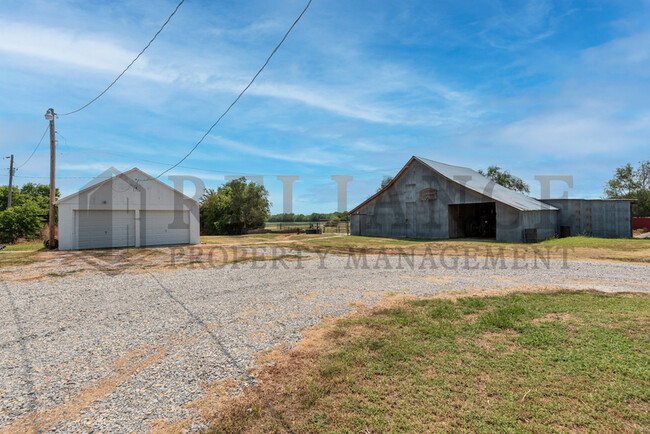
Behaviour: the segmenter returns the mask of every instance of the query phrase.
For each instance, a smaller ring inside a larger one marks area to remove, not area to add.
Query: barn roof
[[[409,161],[393,180],[390,184],[349,212],[353,213],[389,189],[393,184],[406,170],[411,165],[413,161],[417,161],[428,167],[442,176],[469,189],[520,211],[551,211],[558,210],[557,208],[521,193],[504,187],[493,182],[492,180],[469,168],[451,165],[420,157],[413,156]]]
[[[167,189],[176,194],[180,194],[186,199],[198,203],[197,201],[189,197],[183,193],[154,178],[137,168],[131,169],[125,172],[115,174],[115,176],[111,176],[102,181],[101,178],[111,173],[112,168],[103,173],[78,191],[72,194],[62,198],[53,203],[57,205],[67,201],[84,193],[87,193],[115,180],[121,177],[125,177],[133,179],[133,181],[138,182],[146,181],[147,182],[155,182],[163,186]]]

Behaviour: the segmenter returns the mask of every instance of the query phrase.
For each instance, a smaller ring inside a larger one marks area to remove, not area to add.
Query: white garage
[[[59,212],[59,249],[64,250],[154,246],[167,245],[199,244],[199,205],[196,201],[173,189],[136,168],[105,179],[98,179],[78,192],[57,201]]]

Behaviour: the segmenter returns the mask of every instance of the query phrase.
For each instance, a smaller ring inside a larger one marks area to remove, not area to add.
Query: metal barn
[[[501,186],[471,169],[442,163],[413,156],[389,185],[350,211],[352,235],[435,239],[454,238],[471,238],[518,242],[541,240],[557,235],[559,208]]]

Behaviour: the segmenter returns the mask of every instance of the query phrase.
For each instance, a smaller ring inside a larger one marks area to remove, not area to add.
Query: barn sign
[[[433,201],[437,199],[437,189],[426,188],[422,189],[419,193],[419,199],[422,201]]]

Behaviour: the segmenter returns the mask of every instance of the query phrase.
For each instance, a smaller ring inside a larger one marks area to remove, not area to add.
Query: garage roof
[[[492,180],[469,168],[451,165],[420,157],[413,156],[409,161],[393,180],[390,184],[355,208],[349,213],[354,213],[367,203],[380,195],[393,185],[393,184],[405,171],[414,161],[418,161],[444,177],[482,195],[521,211],[554,211],[558,210],[557,208],[521,193],[504,187],[493,182]]]
[[[181,195],[186,199],[195,202],[195,200],[187,196],[181,192],[154,178],[137,168],[134,168],[125,172],[116,174],[116,175],[101,181],[101,179],[113,168],[111,168],[100,175],[77,192],[60,199],[54,203],[57,205],[67,201],[83,193],[86,193],[100,187],[101,186],[111,182],[121,177],[125,177],[131,179],[136,182],[155,182],[161,185],[175,193]]]

